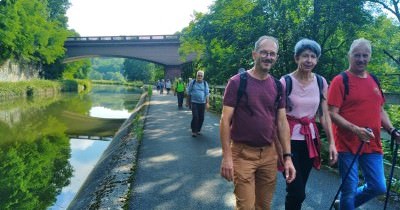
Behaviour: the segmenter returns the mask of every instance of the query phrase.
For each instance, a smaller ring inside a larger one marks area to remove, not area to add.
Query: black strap
[[[292,80],[290,76],[289,75],[285,75],[284,78],[286,86],[286,107],[287,111],[291,111],[292,109],[292,104],[289,98],[290,93],[291,95],[292,87]]]
[[[340,75],[341,75],[343,80],[344,90],[343,100],[345,100],[346,99],[346,95],[350,94],[349,93],[348,77],[347,73],[345,72],[341,72]]]
[[[241,72],[239,76],[240,76],[240,81],[239,88],[237,92],[237,99],[236,103],[235,108],[237,107],[243,95],[246,94],[245,90],[246,92],[247,80],[247,74],[244,70],[244,72]]]
[[[281,82],[275,78],[273,78],[275,82],[277,90],[277,97],[276,97],[274,105],[276,110],[278,110],[279,106],[279,103],[282,99],[283,92],[283,88]]]
[[[323,114],[322,107],[321,103],[322,105],[322,100],[326,100],[323,94],[323,90],[324,86],[322,76],[319,76],[321,75],[315,73],[317,79],[318,89],[319,87],[320,100],[318,108],[318,112],[321,117]]]
[[[247,80],[248,76],[246,71],[239,73],[240,77],[240,81],[239,88],[237,92],[237,99],[235,107],[235,111],[239,104],[242,97],[243,96],[247,97],[246,98],[246,105],[245,103],[246,108],[252,117],[253,113],[254,114],[248,103],[248,96],[246,92],[247,82]]]

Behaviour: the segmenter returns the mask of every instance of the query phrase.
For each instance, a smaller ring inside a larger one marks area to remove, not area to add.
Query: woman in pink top
[[[317,42],[307,39],[301,39],[295,46],[295,51],[294,58],[298,68],[293,72],[281,78],[282,84],[288,88],[287,116],[290,127],[291,136],[292,160],[296,170],[296,177],[294,181],[288,184],[286,189],[287,193],[285,201],[285,210],[300,210],[305,197],[305,187],[312,167],[319,169],[321,164],[320,151],[320,142],[318,130],[315,120],[317,114],[328,139],[329,143],[330,164],[334,164],[337,160],[337,154],[331,128],[331,121],[328,110],[327,101],[326,103],[328,85],[325,78],[312,72],[316,65],[321,54],[321,47]]]

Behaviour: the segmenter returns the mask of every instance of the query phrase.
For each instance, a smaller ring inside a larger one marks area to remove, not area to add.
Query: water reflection
[[[109,108],[101,107],[92,107],[90,111],[90,116],[95,117],[107,118],[112,119],[125,119],[129,118],[130,114],[130,112],[129,111],[125,109],[121,110],[113,110]]]
[[[72,131],[80,135],[88,135],[86,129],[96,124],[97,128],[91,130],[91,135],[95,134],[102,135],[98,130],[103,126],[102,130],[120,125],[123,120],[105,119],[97,119],[103,117],[112,118],[112,116],[121,117],[120,112],[128,113],[133,110],[139,97],[138,91],[119,86],[95,86],[90,94],[83,95],[73,94],[64,94],[48,98],[36,98],[9,100],[0,100],[0,209],[46,209],[58,200],[52,209],[61,209],[66,206],[85,178],[101,154],[107,146],[109,142],[89,140],[70,140],[69,136]],[[93,117],[89,116],[94,113],[98,113]],[[80,128],[73,130],[74,125]]]
[[[99,153],[100,154],[106,149],[110,142],[108,141],[99,141],[80,139],[70,139],[71,149],[71,158],[69,161],[73,167],[74,171],[71,180],[71,184],[63,189],[61,193],[57,198],[57,202],[51,209],[66,209],[89,174],[100,157]]]

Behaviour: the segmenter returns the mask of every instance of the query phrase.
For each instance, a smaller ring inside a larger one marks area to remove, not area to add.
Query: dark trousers
[[[201,132],[200,131],[204,120],[205,109],[205,105],[203,102],[202,104],[198,103],[193,103],[192,101],[191,105],[192,115],[191,128],[193,133]]]
[[[302,204],[306,197],[305,190],[307,181],[311,170],[313,165],[313,159],[309,158],[309,155],[306,141],[291,140],[291,148],[293,156],[292,159],[294,166],[296,170],[296,177],[294,181],[287,185],[286,189],[287,193],[285,201],[285,210],[301,210]]]
[[[184,92],[177,92],[178,106],[180,109],[182,107],[183,103],[184,96]]]

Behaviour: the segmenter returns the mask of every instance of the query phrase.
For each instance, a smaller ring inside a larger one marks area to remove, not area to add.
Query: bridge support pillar
[[[165,69],[165,79],[170,79],[172,81],[176,78],[177,78],[181,77],[182,71],[182,67],[180,66],[166,66]]]

